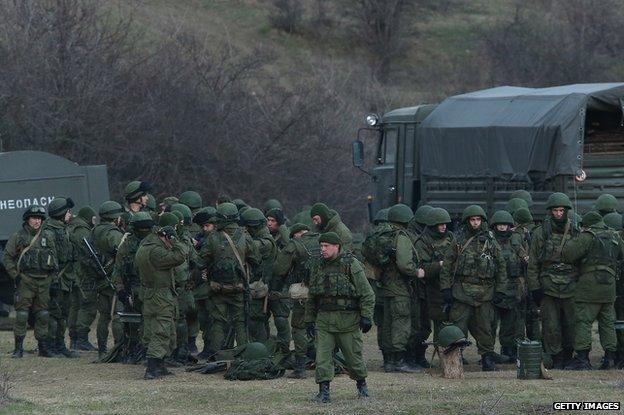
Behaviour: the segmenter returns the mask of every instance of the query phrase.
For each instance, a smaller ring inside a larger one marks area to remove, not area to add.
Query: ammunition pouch
[[[264,298],[268,295],[269,291],[269,286],[262,281],[263,280],[259,280],[249,284],[250,294],[252,299],[260,299]]]
[[[213,293],[226,294],[234,294],[241,293],[245,291],[244,285],[242,283],[232,284],[225,284],[214,281],[209,281],[210,288]]]
[[[290,285],[288,292],[290,298],[299,300],[303,299],[307,299],[309,296],[309,290],[307,286],[303,283],[295,283]]]

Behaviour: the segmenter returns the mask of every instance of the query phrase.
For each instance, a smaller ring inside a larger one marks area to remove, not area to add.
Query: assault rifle
[[[105,269],[97,255],[94,249],[86,238],[87,237],[83,237],[83,242],[96,265],[96,269],[100,275],[108,284],[114,291],[116,291],[116,287],[110,279]]]

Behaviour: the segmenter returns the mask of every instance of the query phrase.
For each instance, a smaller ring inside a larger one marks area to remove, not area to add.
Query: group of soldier
[[[383,355],[385,371],[417,372],[430,365],[425,358],[426,341],[432,332],[435,345],[442,328],[448,325],[459,327],[467,339],[469,332],[475,339],[483,371],[496,371],[496,363],[516,363],[517,343],[524,340],[542,341],[544,365],[549,368],[576,370],[591,369],[589,354],[592,342],[591,327],[598,320],[600,340],[604,353],[600,369],[610,369],[624,365],[624,332],[615,330],[616,318],[624,320],[624,282],[620,277],[620,265],[624,257],[624,243],[622,239],[622,217],[617,211],[617,200],[610,194],[600,195],[594,209],[581,217],[573,211],[569,197],[561,193],[552,193],[546,203],[545,219],[537,226],[531,213],[532,197],[528,192],[521,190],[513,193],[505,209],[497,211],[489,218],[479,205],[465,207],[455,233],[449,231],[452,221],[447,211],[439,207],[421,206],[413,213],[409,206],[400,204],[379,211],[375,219],[376,226],[364,242],[362,251],[372,285],[376,290],[375,323],[378,327],[378,345]],[[499,354],[494,349],[497,335],[501,346]]]
[[[262,210],[224,196],[206,207],[197,191],[187,191],[156,203],[148,183],[134,180],[125,187],[123,205],[113,200],[102,203],[97,212],[89,206],[81,207],[74,216],[74,204],[70,198],[56,197],[47,207],[31,206],[23,213],[24,226],[7,241],[4,265],[16,283],[15,359],[23,356],[23,343],[30,318],[41,357],[78,357],[78,350],[99,352],[100,361],[146,362],[145,379],[156,379],[171,373],[166,366],[196,363],[198,358],[210,359],[221,349],[270,340],[270,317],[277,332],[275,353],[292,358],[292,378],[305,378],[310,349],[315,350],[317,402],[328,402],[336,355],[339,350],[360,397],[367,397],[366,368],[362,357],[363,335],[375,324],[385,372],[419,372],[430,365],[425,356],[431,333],[435,345],[444,326],[453,325],[475,338],[483,371],[497,370],[494,364],[515,361],[516,342],[523,339],[541,340],[547,367],[588,370],[592,323],[598,320],[604,356],[601,369],[613,368],[624,359],[621,334],[617,342],[614,321],[624,310],[619,296],[619,263],[624,257],[624,243],[621,238],[622,218],[616,211],[617,201],[610,194],[599,197],[595,210],[579,218],[566,195],[557,192],[548,197],[546,219],[536,226],[531,213],[532,197],[525,190],[514,193],[505,210],[495,212],[489,220],[483,209],[475,204],[465,208],[455,233],[450,231],[453,221],[445,209],[423,205],[414,212],[408,205],[400,204],[378,211],[373,228],[360,247],[336,211],[319,202],[288,219],[279,200],[269,199]],[[89,330],[97,317],[97,348],[89,341]],[[110,326],[115,347],[107,349]],[[203,350],[199,352],[195,340],[202,334]],[[494,352],[497,332],[502,350]],[[64,343],[68,331],[70,348]]]

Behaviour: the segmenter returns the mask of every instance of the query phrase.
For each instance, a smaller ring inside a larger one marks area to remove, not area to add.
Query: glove
[[[52,283],[51,284],[49,290],[50,297],[56,297],[60,295],[61,289],[60,285],[58,282],[54,282]]]
[[[310,339],[314,339],[315,337],[315,323],[313,322],[310,322],[306,323],[306,334]]]
[[[506,297],[504,293],[499,292],[495,292],[492,301],[493,305],[498,306],[504,301]]]
[[[452,290],[449,288],[445,289],[442,289],[443,303],[442,309],[443,313],[448,314],[452,308],[453,302]]]
[[[538,289],[531,291],[531,295],[535,304],[539,307],[543,298],[544,294],[542,289]]]
[[[159,235],[164,237],[170,240],[174,240],[177,236],[175,228],[171,226],[166,226],[162,228],[158,231]]]
[[[365,333],[369,332],[372,327],[372,323],[370,319],[366,317],[361,317],[360,322],[360,327],[362,332]]]

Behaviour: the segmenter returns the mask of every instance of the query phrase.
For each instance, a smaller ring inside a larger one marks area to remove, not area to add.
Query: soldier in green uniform
[[[70,198],[56,197],[48,206],[48,217],[41,227],[54,235],[59,271],[53,278],[50,288],[50,297],[49,310],[50,314],[49,325],[49,336],[51,343],[51,350],[58,355],[70,358],[79,357],[78,353],[68,350],[65,344],[65,335],[69,313],[71,291],[75,288],[74,267],[75,258],[73,246],[69,236],[67,225],[72,216],[71,208],[75,205]]]
[[[561,252],[565,243],[578,232],[568,217],[568,211],[572,206],[568,196],[562,193],[554,193],[549,196],[546,205],[550,215],[533,231],[528,266],[528,286],[534,301],[540,308],[542,320],[542,341],[546,366],[561,369],[572,359],[575,320],[573,299],[576,277],[576,268],[572,265],[563,263],[561,259]]]
[[[27,330],[29,312],[30,308],[35,317],[34,335],[38,342],[38,352],[41,357],[54,357],[53,353],[49,349],[49,339],[48,334],[50,286],[54,275],[58,272],[58,263],[54,236],[51,231],[42,229],[42,223],[46,217],[46,212],[44,208],[39,206],[31,206],[24,211],[22,229],[12,235],[7,242],[4,253],[4,265],[10,277],[14,280],[16,289],[15,308],[16,315],[14,328],[15,348],[11,357],[18,358],[23,358],[23,343]]]
[[[616,299],[614,304],[616,316],[616,320],[624,321],[624,276],[622,276],[621,266],[618,277],[616,280]],[[603,219],[606,225],[618,232],[621,238],[624,240],[623,220],[622,215],[616,212],[606,214]],[[624,330],[616,330],[617,344],[617,353],[616,362],[619,369],[624,368]]]
[[[189,251],[189,245],[177,238],[176,227],[178,220],[175,215],[165,211],[160,218],[157,232],[148,234],[141,243],[137,251],[135,261],[139,276],[143,298],[144,343],[147,348],[147,367],[144,379],[154,379],[169,374],[164,365],[164,358],[172,353],[176,345],[176,329],[175,325],[176,311],[176,291],[174,269],[182,264],[188,259]]]
[[[499,245],[506,264],[508,283],[505,289],[505,298],[495,305],[498,313],[500,326],[499,333],[499,339],[501,347],[501,355],[509,356],[509,363],[516,362],[516,342],[525,338],[524,306],[526,299],[526,252],[518,240],[513,238],[513,232],[514,220],[509,212],[500,210],[494,213],[490,221],[495,237]]]
[[[422,368],[410,365],[405,362],[408,344],[413,332],[419,321],[418,317],[413,315],[414,307],[419,307],[418,298],[415,292],[415,278],[424,278],[424,270],[418,266],[412,241],[406,227],[414,215],[409,205],[397,204],[389,209],[388,218],[392,231],[387,240],[389,245],[385,247],[379,246],[377,250],[386,252],[388,259],[382,267],[381,276],[381,286],[380,290],[384,299],[384,313],[382,325],[384,348],[387,354],[388,363],[384,369],[388,371],[403,372],[420,372]]]
[[[477,342],[478,352],[481,356],[482,371],[495,371],[494,354],[495,335],[492,331],[494,312],[493,304],[504,302],[507,283],[506,265],[499,245],[486,225],[487,216],[479,205],[470,205],[464,209],[462,216],[462,226],[454,244],[447,252],[440,275],[440,286],[444,301],[444,310],[450,310],[449,320],[467,335],[469,330]]]
[[[237,207],[231,203],[227,202],[218,205],[216,215],[216,229],[208,235],[200,251],[200,256],[206,269],[206,275],[210,285],[210,298],[212,322],[212,350],[218,351],[223,347],[228,329],[229,322],[232,322],[237,344],[242,345],[248,343],[248,307],[249,303],[248,264],[254,266],[260,263],[260,256],[251,238],[244,229],[238,225],[239,216]]]
[[[126,185],[124,191],[124,195],[127,205],[127,210],[132,213],[136,213],[140,211],[146,210],[148,199],[148,193],[152,188],[151,184],[147,182],[143,181],[132,181]]]
[[[330,383],[334,376],[333,352],[337,345],[343,353],[349,375],[356,383],[359,397],[365,398],[369,396],[366,382],[367,372],[362,353],[363,342],[362,332],[367,333],[372,326],[372,318],[374,306],[374,294],[367,280],[361,263],[340,246],[341,240],[335,232],[321,234],[319,241],[322,258],[314,267],[310,275],[309,297],[305,306],[306,330],[309,336],[316,338],[316,381],[319,385],[319,392],[313,400],[319,403],[326,403],[330,401]]]
[[[592,341],[592,325],[597,319],[601,345],[604,351],[604,355],[600,369],[607,370],[615,367],[616,350],[617,344],[614,325],[616,319],[614,305],[616,294],[616,282],[619,264],[624,258],[624,243],[617,232],[607,227],[598,212],[589,212],[583,216],[583,230],[578,237],[567,241],[563,247],[562,258],[564,262],[578,265],[579,273],[574,294],[574,304],[576,321],[574,339],[575,358],[565,369],[584,370],[591,369],[589,357]]]
[[[250,314],[250,341],[266,341],[269,337],[267,330],[269,284],[272,284],[272,270],[277,254],[277,246],[267,227],[267,221],[265,216],[259,209],[253,208],[248,208],[242,215],[242,219],[252,239],[254,244],[260,255],[261,262],[251,267],[250,278],[251,299]]]
[[[522,189],[514,191],[510,196],[510,199],[519,198],[525,201],[527,205],[527,208],[531,208],[533,204],[533,202],[531,194],[527,191],[523,189]]]
[[[511,198],[507,203],[505,210],[512,215],[518,210],[521,209],[528,209],[528,205],[524,199],[518,198]]]
[[[618,204],[617,200],[612,194],[604,194],[600,195],[596,201],[596,209],[600,214],[603,218],[604,216],[610,213],[617,212]]]
[[[448,229],[451,219],[447,211],[442,208],[433,208],[429,214],[427,220],[427,227],[420,238],[415,245],[420,260],[425,273],[424,279],[426,288],[426,302],[428,310],[428,315],[433,323],[434,342],[437,341],[440,330],[444,327],[443,322],[447,319],[442,311],[443,301],[440,285],[440,274],[447,251],[454,244],[454,234]]]
[[[346,253],[352,251],[353,237],[351,232],[347,226],[342,222],[339,214],[335,211],[329,209],[327,205],[319,202],[314,204],[311,208],[310,213],[311,218],[318,231],[323,232],[333,232],[337,234],[343,243],[341,246]]]
[[[84,246],[83,238],[89,239],[92,230],[95,224],[95,220],[97,215],[93,208],[89,206],[84,206],[79,210],[78,215],[72,218],[68,226],[69,237],[73,246],[75,256],[75,260],[73,269],[74,273],[75,284],[71,292],[70,303],[70,311],[68,319],[68,328],[71,341],[71,348],[80,350],[93,351],[97,349],[88,341],[88,332],[84,333],[80,333],[77,327],[77,321],[80,308],[83,301],[83,296],[81,287],[86,274],[93,271],[88,265],[89,258]]]
[[[427,219],[429,215],[432,211],[433,207],[429,205],[423,205],[418,207],[412,219],[408,225],[408,229],[415,234],[420,235],[426,229]]]
[[[287,377],[298,379],[306,379],[306,358],[309,342],[305,330],[305,301],[307,297],[304,287],[309,287],[312,264],[320,259],[319,234],[311,231],[309,227],[304,224],[296,223],[290,227],[291,232],[289,241],[285,248],[278,253],[274,271],[276,278],[284,278],[287,289],[296,284],[301,289],[297,292],[293,291],[296,297],[292,299],[293,303],[291,322],[292,335],[295,351],[295,370]]]
[[[315,227],[314,223],[312,221],[310,214],[311,207],[310,205],[306,205],[302,207],[301,211],[296,214],[292,219],[292,223],[301,223],[306,225],[307,226],[311,229]]]

